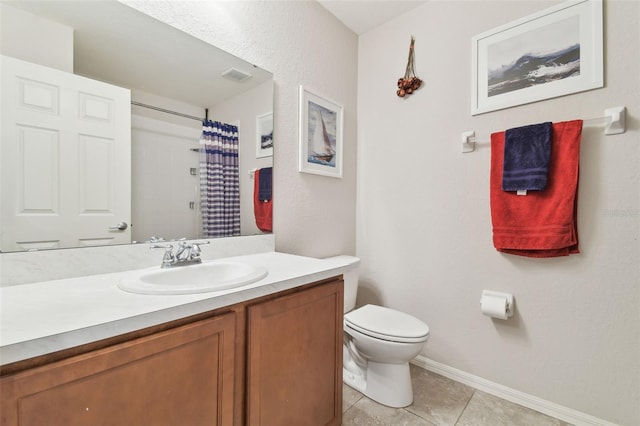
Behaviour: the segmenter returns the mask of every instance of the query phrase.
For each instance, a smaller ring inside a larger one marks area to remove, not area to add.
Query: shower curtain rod
[[[194,120],[201,122],[204,120],[208,120],[208,109],[205,109],[205,119],[198,117],[178,112],[162,108],[146,104],[135,101],[131,101],[131,105],[133,105],[150,109],[186,118]]]

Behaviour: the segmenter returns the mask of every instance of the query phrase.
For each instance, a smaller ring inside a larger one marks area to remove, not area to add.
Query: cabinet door
[[[292,425],[340,425],[342,412],[342,347],[343,285],[341,279],[326,284],[249,307],[248,320],[247,421],[249,425],[273,426]]]
[[[38,426],[47,425],[73,426],[78,425],[231,425],[233,420],[233,401],[235,338],[235,314],[226,314],[138,339],[2,378],[0,382],[2,397],[2,425]]]

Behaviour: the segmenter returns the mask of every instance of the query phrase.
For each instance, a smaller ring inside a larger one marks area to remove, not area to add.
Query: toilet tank
[[[344,265],[349,267],[343,274],[344,280],[344,314],[355,308],[358,284],[360,259],[358,257],[342,255],[333,257],[327,259]]]
[[[344,314],[354,309],[356,304],[356,301],[359,275],[358,266],[356,265],[350,270],[344,273],[343,272],[344,282]]]

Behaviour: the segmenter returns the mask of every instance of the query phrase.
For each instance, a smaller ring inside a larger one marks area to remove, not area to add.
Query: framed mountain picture
[[[603,87],[603,35],[602,0],[573,0],[558,5],[478,35],[472,38],[472,102],[471,111],[473,115]]]
[[[256,117],[256,158],[269,157],[273,155],[273,113],[270,112]]]

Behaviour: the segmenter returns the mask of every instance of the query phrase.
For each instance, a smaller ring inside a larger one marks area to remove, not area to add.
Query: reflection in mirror
[[[259,234],[269,228],[257,227],[255,205],[262,208],[268,203],[256,201],[260,182],[253,175],[268,176],[272,165],[272,133],[273,83],[272,74],[116,1],[87,2],[71,1],[1,1],[2,130],[0,149],[1,172],[0,251],[39,250],[186,238],[190,239],[238,235],[236,225],[231,233],[213,234],[203,232],[203,209],[210,223],[219,222],[217,210],[231,210],[242,235]],[[202,200],[200,182],[212,180],[201,172],[219,152],[222,136],[212,136],[202,122],[204,118],[237,128],[237,165],[216,165],[227,172],[227,181],[235,181],[235,188],[209,189]],[[239,200],[228,204],[229,193],[239,192]],[[226,200],[223,207],[206,204],[219,199]]]

